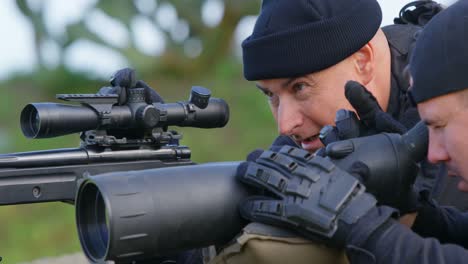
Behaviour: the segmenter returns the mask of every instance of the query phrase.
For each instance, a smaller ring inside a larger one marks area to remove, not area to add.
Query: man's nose
[[[429,144],[427,158],[431,163],[437,163],[447,161],[449,158],[448,154],[445,148],[443,141],[441,140],[439,136],[435,136],[431,133],[429,133]]]
[[[279,105],[278,112],[278,129],[280,134],[285,135],[293,135],[298,127],[303,126],[303,118],[301,112],[293,102],[285,102]]]

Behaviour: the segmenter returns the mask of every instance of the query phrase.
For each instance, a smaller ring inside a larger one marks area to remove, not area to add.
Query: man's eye
[[[436,131],[444,129],[446,125],[445,124],[435,123],[430,123],[432,124],[427,124],[428,128],[432,129],[432,130]]]
[[[306,88],[307,84],[305,83],[298,83],[294,84],[292,88],[293,88],[294,92],[297,92],[295,93],[303,91]]]

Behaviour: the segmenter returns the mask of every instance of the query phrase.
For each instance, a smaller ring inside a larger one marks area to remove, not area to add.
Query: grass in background
[[[157,77],[153,80],[145,80],[162,95],[166,102],[173,102],[188,99],[191,85],[200,85],[211,89],[213,97],[225,98],[230,107],[230,120],[227,126],[219,129],[171,128],[183,134],[181,144],[189,146],[192,151],[192,159],[196,162],[242,160],[251,151],[256,148],[266,148],[276,136],[276,127],[269,111],[266,98],[255,88],[254,84],[242,80],[239,65],[228,62],[221,64],[213,74],[197,81],[185,80],[165,80]],[[16,263],[35,259],[40,257],[61,255],[74,252],[81,251],[75,228],[73,206],[62,203],[48,203],[46,204],[37,204],[0,207],[0,254],[3,258],[4,263]],[[78,135],[71,135],[64,137],[37,140],[25,139],[21,132],[19,125],[19,114],[24,105],[30,102],[49,101],[57,102],[53,96],[33,87],[34,82],[25,82],[15,86],[0,86],[0,153],[71,147],[76,147],[79,143]],[[101,86],[108,85],[100,82],[96,87],[85,86],[82,91],[75,85],[62,90],[54,88],[53,92],[68,93],[87,93],[96,91]]]
[[[79,242],[74,222],[74,206],[58,202],[56,203],[30,204],[26,205],[4,206],[0,208],[0,232],[1,236],[0,243],[0,254],[3,258],[3,263],[16,263],[46,256],[55,256],[78,251],[80,250]]]

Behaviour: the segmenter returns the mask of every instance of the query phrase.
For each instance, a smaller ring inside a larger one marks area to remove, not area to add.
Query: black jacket
[[[356,263],[363,264],[367,263],[392,264],[410,263],[427,264],[439,264],[468,263],[468,220],[468,213],[463,213],[452,207],[441,207],[429,205],[420,211],[413,226],[413,231],[406,227],[398,223],[394,220],[390,220],[381,226],[370,237],[361,237],[357,236],[350,241],[347,250],[348,257],[351,263]],[[378,217],[372,219],[363,217],[353,229],[353,233],[358,234],[367,234],[370,222],[378,220]]]

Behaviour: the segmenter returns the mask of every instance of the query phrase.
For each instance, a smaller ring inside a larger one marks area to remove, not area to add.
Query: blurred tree
[[[203,73],[211,72],[217,65],[216,61],[222,61],[227,57],[232,56],[233,33],[243,16],[256,14],[258,10],[260,1],[243,0],[235,1],[228,1],[216,0],[224,7],[221,11],[222,17],[219,23],[214,26],[204,23],[202,13],[203,6],[215,0],[201,0],[144,1],[151,6],[156,6],[154,12],[144,12],[145,6],[139,5],[138,0],[124,1],[99,0],[86,12],[101,11],[108,16],[119,21],[125,27],[128,32],[133,33],[132,24],[137,17],[144,17],[164,34],[165,48],[162,54],[158,56],[149,56],[140,49],[136,47],[134,38],[125,46],[110,45],[102,35],[92,31],[86,23],[87,16],[67,26],[64,36],[53,35],[48,30],[46,25],[44,8],[35,8],[30,5],[31,1],[23,0],[16,0],[19,9],[30,21],[34,28],[36,57],[40,68],[44,69],[45,62],[42,54],[41,45],[47,40],[52,39],[58,44],[61,50],[60,54],[78,40],[85,39],[108,47],[122,54],[129,62],[143,77],[155,72],[177,78],[183,76],[187,78],[198,76]],[[175,9],[177,17],[177,23],[168,28],[161,24],[161,19],[157,18],[158,9],[169,7]],[[182,39],[178,38],[177,31],[174,27],[188,25],[188,35]],[[191,44],[196,46],[191,49],[202,49],[201,53],[193,56],[183,51],[191,48]],[[110,30],[107,34],[114,34]],[[196,47],[199,43],[202,47]]]

